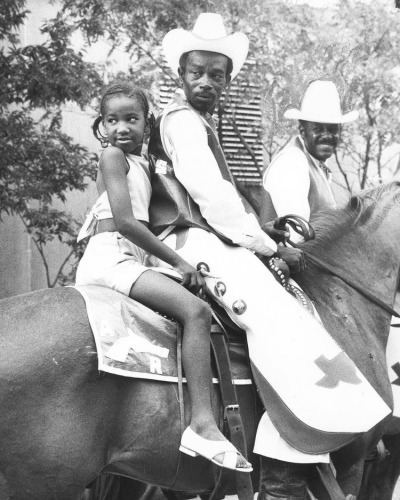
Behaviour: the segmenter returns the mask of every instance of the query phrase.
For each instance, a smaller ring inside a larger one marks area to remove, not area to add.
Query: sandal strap
[[[228,451],[224,452],[224,456],[222,464],[225,468],[231,469],[235,470],[237,467],[237,460],[239,456],[238,452]],[[214,459],[216,462],[215,458],[214,456]]]
[[[203,438],[197,434],[189,427],[187,427],[182,436],[181,443],[183,446],[204,456],[210,460],[219,454],[230,453],[235,454],[235,455],[240,453],[236,448],[231,442],[227,440],[223,441],[217,441],[207,440]]]

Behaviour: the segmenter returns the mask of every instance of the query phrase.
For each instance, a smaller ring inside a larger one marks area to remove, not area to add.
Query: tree
[[[353,103],[360,112],[360,119],[350,127],[346,127],[343,139],[342,155],[336,159],[340,169],[344,156],[350,157],[353,162],[347,166],[347,188],[351,191],[382,183],[385,169],[394,156],[399,156],[398,147],[391,152],[391,147],[400,143],[400,42],[398,32],[399,13],[378,1],[366,6],[360,2],[353,6],[343,0],[336,13],[338,23],[348,32],[348,40],[355,45],[353,75],[354,89]],[[348,179],[352,174],[353,184]]]
[[[338,5],[316,15],[316,10],[305,6],[274,5],[270,2],[258,3],[254,13],[252,34],[255,38],[253,45],[256,51],[259,71],[249,77],[253,82],[262,81],[264,101],[264,145],[268,162],[295,130],[296,125],[283,119],[283,112],[290,107],[299,107],[302,94],[310,81],[319,78],[331,78],[339,87],[344,111],[355,108],[360,111],[360,119],[344,128],[341,146],[335,159],[345,187],[350,193],[383,181],[385,169],[394,156],[399,156],[398,139],[400,130],[399,87],[400,49],[397,31],[399,13],[383,2],[360,3],[342,0]]]
[[[42,45],[21,47],[16,31],[24,21],[27,13],[24,1],[6,0],[0,18],[0,36],[7,45],[0,50],[0,64],[4,69],[0,77],[0,106],[2,113],[0,120],[0,212],[19,216],[39,252],[45,268],[48,287],[67,279],[66,264],[75,263],[82,253],[82,245],[76,245],[76,233],[79,223],[66,212],[52,207],[54,199],[65,201],[67,192],[73,189],[82,190],[86,188],[88,180],[93,178],[95,165],[93,155],[62,132],[60,105],[68,101],[74,102],[81,106],[87,104],[102,82],[93,66],[83,62],[82,55],[73,51],[69,44],[72,29],[65,25],[60,26],[56,24],[45,26],[42,31],[49,33],[49,40]],[[57,239],[70,247],[67,256],[53,278],[50,274],[45,248],[46,243]]]
[[[302,94],[311,79],[329,76],[335,79],[341,91],[344,107],[354,105],[361,110],[361,119],[344,129],[342,146],[336,158],[346,188],[351,192],[364,187],[370,182],[382,182],[390,148],[396,144],[399,131],[399,41],[396,34],[398,12],[381,1],[369,4],[343,0],[336,6],[322,11],[303,5],[273,0],[223,0],[216,2],[203,0],[61,0],[58,14],[44,24],[42,30],[49,38],[44,44],[25,47],[19,46],[17,30],[26,18],[25,0],[5,0],[0,17],[0,37],[8,46],[0,50],[0,61],[4,70],[0,76],[0,98],[2,134],[0,174],[0,199],[3,212],[20,214],[45,262],[45,244],[56,237],[70,245],[72,261],[79,252],[73,244],[74,223],[52,208],[51,203],[54,199],[64,200],[68,189],[83,189],[94,174],[94,164],[89,153],[62,133],[59,108],[68,101],[83,108],[93,101],[103,83],[115,77],[110,68],[99,68],[84,61],[84,49],[100,39],[108,43],[110,56],[117,48],[130,54],[131,65],[126,76],[155,95],[155,87],[163,75],[173,76],[162,59],[161,41],[166,32],[178,26],[189,30],[200,12],[213,11],[222,13],[229,31],[245,31],[250,39],[250,64],[237,80],[240,103],[261,99],[263,113],[262,126],[254,129],[264,147],[266,164],[296,129],[296,124],[283,120],[283,112],[290,106],[298,106]],[[218,114],[236,128],[235,109],[238,95],[232,96],[228,90]],[[81,51],[73,48],[70,38],[77,30],[83,35],[84,43]],[[245,138],[239,135],[245,150],[257,161]],[[54,279],[47,278],[49,286],[54,284]],[[261,174],[264,166],[256,164]],[[29,171],[29,183],[24,179]]]

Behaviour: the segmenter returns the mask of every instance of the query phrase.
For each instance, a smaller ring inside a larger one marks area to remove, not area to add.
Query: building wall
[[[31,275],[30,264],[31,260],[30,249],[30,242],[28,236],[24,231],[22,223],[15,217],[3,216],[0,226],[0,240],[1,244],[0,259],[0,298],[8,297],[14,295],[31,291]]]

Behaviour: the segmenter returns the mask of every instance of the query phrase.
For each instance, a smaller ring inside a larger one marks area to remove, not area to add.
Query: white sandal
[[[184,432],[181,439],[180,451],[194,457],[201,456],[209,460],[216,465],[228,469],[247,473],[252,472],[253,468],[249,462],[247,467],[237,467],[237,459],[240,453],[229,441],[215,441],[206,439],[200,436],[189,427],[187,427]],[[222,463],[214,459],[214,457],[220,454],[224,454],[224,458]]]

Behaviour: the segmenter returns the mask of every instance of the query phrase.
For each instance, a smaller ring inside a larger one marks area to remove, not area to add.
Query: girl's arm
[[[128,165],[124,153],[119,148],[111,146],[106,149],[102,154],[100,160],[100,167],[111,208],[116,228],[120,234],[147,252],[166,262],[176,269],[183,277],[183,285],[196,292],[205,287],[205,283],[199,272],[183,259],[174,251],[161,242],[149,229],[135,218],[133,212],[126,178]]]

